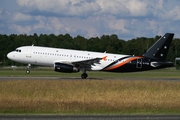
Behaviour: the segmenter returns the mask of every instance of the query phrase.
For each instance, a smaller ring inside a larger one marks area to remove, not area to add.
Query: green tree
[[[87,39],[86,39],[83,37],[79,35],[78,36],[74,38],[73,43],[73,49],[82,50],[87,50],[87,46],[88,48],[87,43]]]

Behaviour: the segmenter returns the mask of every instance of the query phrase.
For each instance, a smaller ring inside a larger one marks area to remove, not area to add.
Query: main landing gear
[[[83,73],[81,76],[82,79],[86,79],[88,76],[88,74],[87,73]]]
[[[82,79],[86,79],[88,76],[87,72],[86,74],[86,69],[82,68],[84,69],[81,69],[81,70],[83,73],[81,76]]]
[[[26,73],[29,74],[30,72],[30,68],[31,64],[28,64],[27,66]]]

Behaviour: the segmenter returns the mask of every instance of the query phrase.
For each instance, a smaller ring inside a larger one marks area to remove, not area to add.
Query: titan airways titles
[[[30,68],[31,64],[35,65],[48,66],[54,67],[54,70],[58,72],[68,72],[66,73],[77,72],[82,71],[82,76],[81,74],[82,79],[86,79],[89,75],[85,72],[88,71],[97,71],[118,72],[132,72],[149,70],[156,69],[164,68],[173,66],[173,63],[166,60],[166,57],[171,43],[174,35],[173,33],[167,33],[162,37],[153,45],[147,50],[147,52],[140,56],[125,55],[117,54],[102,53],[98,52],[83,51],[66,49],[52,48],[48,47],[30,46],[25,46],[19,47],[14,51],[8,53],[7,57],[12,60],[18,62],[28,64],[27,67],[26,74],[30,73]]]

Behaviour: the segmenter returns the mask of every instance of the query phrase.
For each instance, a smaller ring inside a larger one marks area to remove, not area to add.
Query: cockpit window
[[[19,49],[14,50],[17,52],[21,52],[21,50]]]

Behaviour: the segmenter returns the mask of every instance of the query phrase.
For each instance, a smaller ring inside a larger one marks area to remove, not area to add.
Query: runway
[[[65,120],[178,120],[180,119],[180,115],[0,115],[0,119],[7,120],[13,120],[11,119],[16,120],[60,120],[58,119]]]
[[[151,78],[147,77],[149,78],[143,78],[143,77],[141,78],[137,77],[139,78],[129,77],[123,77],[119,78],[115,77],[109,78],[99,78],[101,77],[93,78],[82,79],[79,77],[16,77],[18,76],[14,77],[10,77],[2,76],[4,77],[0,77],[0,81],[5,80],[154,80],[152,81],[157,80],[172,81],[180,82],[180,78],[168,78],[170,77],[166,78],[168,77],[155,78],[155,77]]]

